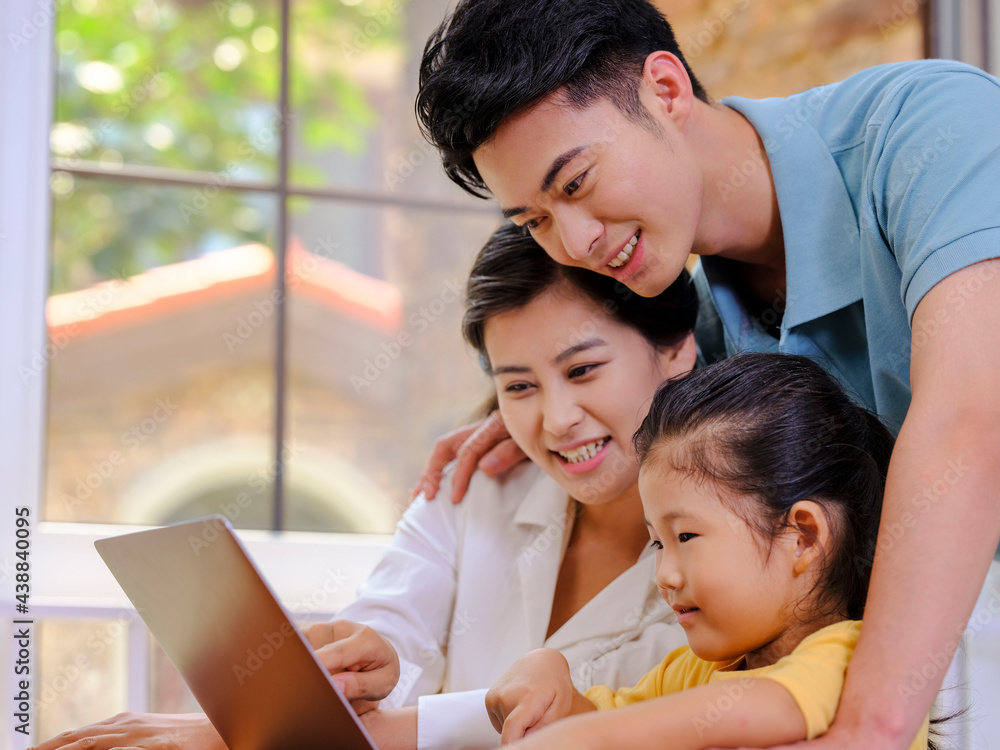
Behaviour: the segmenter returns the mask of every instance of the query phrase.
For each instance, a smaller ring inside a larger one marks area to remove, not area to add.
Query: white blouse
[[[671,650],[686,643],[684,633],[654,584],[654,552],[647,547],[636,563],[607,586],[550,637],[546,637],[558,572],[572,523],[572,507],[563,488],[531,462],[523,462],[496,480],[476,471],[462,504],[452,505],[448,471],[436,499],[417,498],[402,518],[392,543],[358,597],[337,616],[369,625],[393,643],[401,660],[401,679],[383,707],[418,704],[418,749],[499,748],[499,737],[490,723],[484,701],[486,690],[523,654],[538,647],[556,648],[567,657],[575,686],[582,691],[595,684],[631,686]]]

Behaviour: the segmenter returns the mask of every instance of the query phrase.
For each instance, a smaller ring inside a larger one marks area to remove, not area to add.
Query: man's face
[[[639,93],[658,126],[658,133],[625,117],[615,105],[604,98],[583,110],[564,104],[558,91],[529,110],[505,120],[492,140],[480,147],[473,156],[479,172],[505,212],[517,225],[525,226],[548,254],[560,264],[582,267],[613,277],[645,297],[661,293],[678,277],[690,253],[696,249],[703,194],[702,175],[694,155],[680,130],[644,86]]]

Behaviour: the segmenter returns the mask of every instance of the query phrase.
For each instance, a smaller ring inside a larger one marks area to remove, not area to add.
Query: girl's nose
[[[678,566],[674,564],[661,550],[658,554],[660,558],[657,565],[656,574],[656,580],[658,588],[664,593],[679,589],[683,584],[683,580]]]

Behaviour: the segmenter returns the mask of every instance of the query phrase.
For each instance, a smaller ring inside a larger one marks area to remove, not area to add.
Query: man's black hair
[[[441,152],[446,174],[461,187],[479,198],[489,193],[473,161],[472,153],[491,138],[504,120],[560,89],[570,106],[583,108],[602,98],[610,100],[626,117],[646,127],[655,128],[651,116],[639,100],[638,86],[647,55],[662,50],[675,54],[686,66],[696,97],[708,102],[708,96],[684,60],[671,27],[659,10],[646,0],[461,0],[455,9],[429,37],[422,57],[416,112],[423,133]]]

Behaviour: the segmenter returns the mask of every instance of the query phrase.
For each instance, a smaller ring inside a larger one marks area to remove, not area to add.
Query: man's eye
[[[587,175],[586,171],[565,185],[563,189],[565,194],[572,195],[581,187],[583,182]]]

